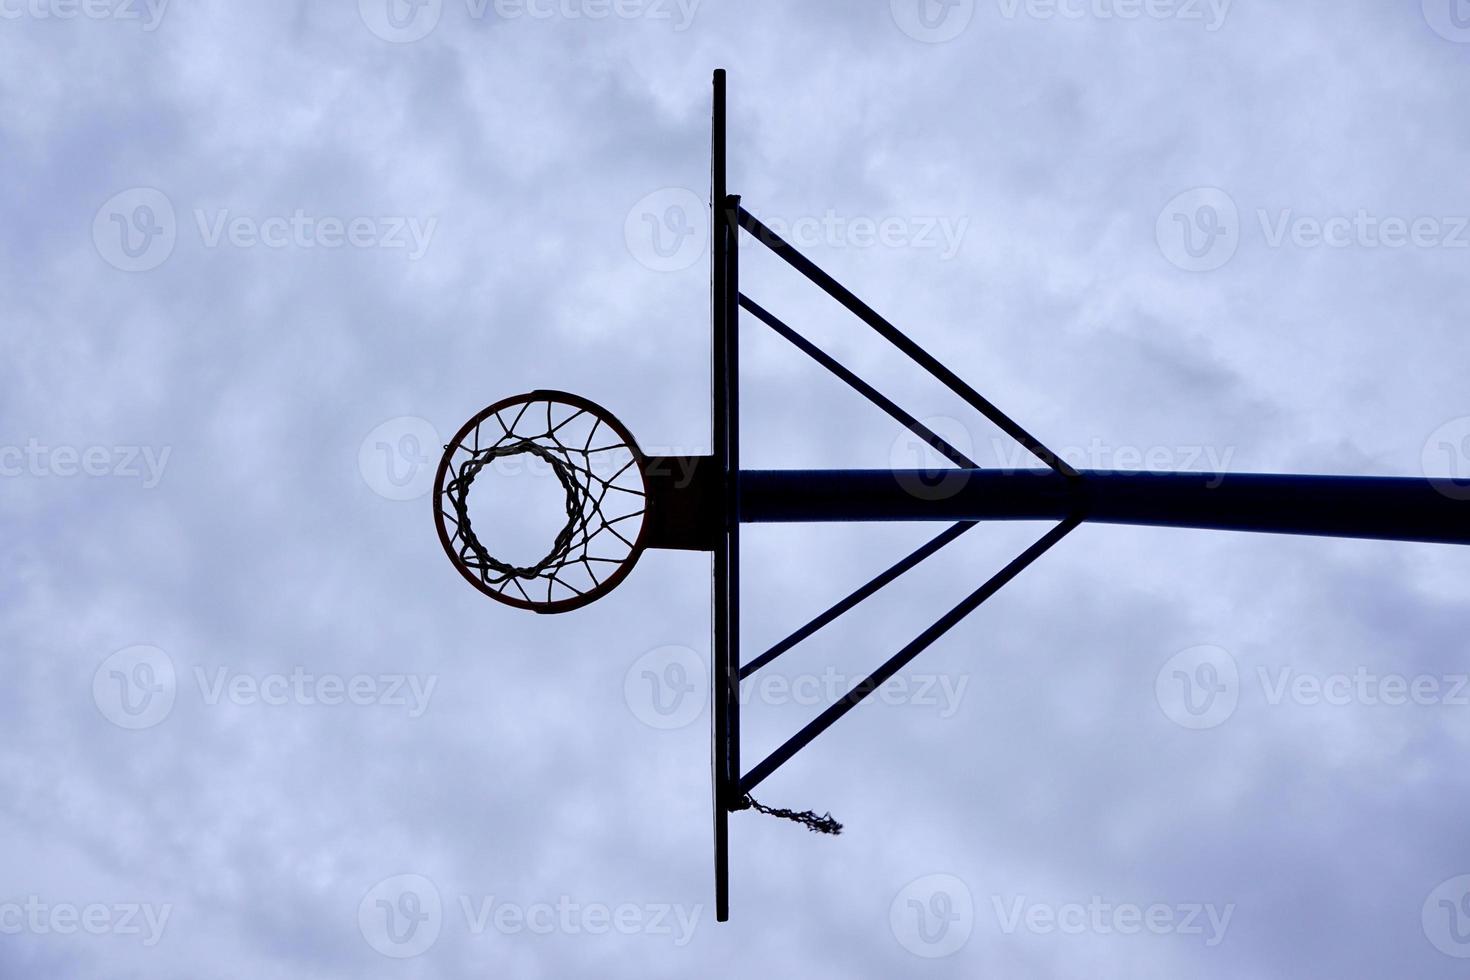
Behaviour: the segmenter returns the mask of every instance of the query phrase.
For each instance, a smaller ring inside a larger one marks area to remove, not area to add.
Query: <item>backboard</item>
[[[721,525],[717,530],[712,558],[711,723],[711,773],[716,904],[717,920],[728,918],[728,818],[740,777],[738,672],[739,668],[740,526],[736,487],[740,467],[738,287],[739,230],[733,216],[739,200],[729,201],[727,165],[726,73],[722,68],[713,75],[710,221],[711,291],[711,384],[712,454],[719,483]]]

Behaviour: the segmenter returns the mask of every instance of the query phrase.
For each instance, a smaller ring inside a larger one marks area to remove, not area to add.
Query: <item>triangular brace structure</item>
[[[441,544],[462,575],[484,594],[513,606],[554,613],[584,606],[621,583],[645,549],[705,550],[713,555],[711,751],[717,919],[729,917],[729,813],[749,808],[796,819],[816,830],[840,830],[832,819],[766,808],[749,795],[768,777],[1083,522],[1470,544],[1470,482],[1451,479],[1188,473],[1078,471],[745,209],[726,183],[726,73],[714,74],[711,188],[712,454],[690,458],[645,456],[617,418],[586,399],[558,391],[538,391],[497,402],[470,420],[447,447],[436,478],[435,511]],[[1057,521],[1053,528],[760,762],[742,769],[739,684],[985,520]],[[740,468],[739,320],[742,309],[895,419],[955,466],[946,470],[751,471]],[[748,663],[740,659],[740,526],[749,522],[939,521],[951,526]],[[983,468],[741,290],[739,264],[742,232],[771,251],[1039,459],[1045,469],[1000,472]],[[523,568],[491,556],[472,527],[469,493],[477,478],[500,459],[529,452],[549,464],[566,493],[568,523],[543,561]],[[943,494],[914,493],[941,474],[949,481]],[[619,462],[598,474],[593,458],[612,453]]]

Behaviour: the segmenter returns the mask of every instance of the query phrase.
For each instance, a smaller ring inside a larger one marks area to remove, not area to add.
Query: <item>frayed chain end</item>
[[[802,824],[811,832],[836,836],[841,834],[844,826],[831,816],[830,812],[819,816],[811,810],[797,812],[789,809],[767,807],[756,800],[751,795],[747,794],[735,805],[734,810],[754,809],[761,813]]]

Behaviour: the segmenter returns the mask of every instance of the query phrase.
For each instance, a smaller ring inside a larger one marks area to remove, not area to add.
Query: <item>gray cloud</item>
[[[715,925],[710,885],[707,715],[669,731],[649,727],[625,701],[625,675],[646,651],[675,644],[707,656],[707,559],[651,553],[612,597],[567,617],[538,618],[491,605],[456,577],[434,540],[428,499],[386,500],[361,472],[363,439],[388,421],[422,418],[441,439],[501,395],[556,386],[607,404],[647,448],[707,450],[707,267],[651,270],[625,238],[630,208],[663,188],[706,193],[709,69],[732,72],[732,183],[759,214],[845,222],[810,253],[1053,446],[1228,451],[1233,469],[1420,474],[1436,433],[1467,417],[1464,253],[1453,248],[1271,245],[1259,217],[1465,216],[1464,48],[1443,11],[1348,4],[1233,3],[1218,30],[1178,15],[1105,18],[1129,5],[978,5],[957,37],[929,44],[903,4],[629,4],[602,18],[590,0],[512,18],[449,0],[421,40],[385,41],[354,5],[170,3],[153,29],[119,16],[46,17],[65,4],[27,0],[0,24],[4,330],[0,339],[0,445],[169,451],[156,487],[117,475],[30,473],[0,479],[0,606],[9,670],[0,691],[0,928],[11,905],[169,907],[160,941],[26,926],[0,940],[0,974],[122,977],[583,975],[1026,976],[1458,975],[1437,886],[1470,870],[1460,825],[1467,707],[1268,703],[1259,670],[1446,677],[1466,671],[1462,593],[1470,557],[1450,548],[1085,528],[916,662],[909,672],[968,682],[952,716],[912,702],[864,707],[761,787],[769,803],[832,811],[849,829],[833,841],[746,813],[734,818],[734,921]],[[745,391],[749,465],[886,465],[903,449],[888,421],[752,328]],[[746,542],[750,655],[924,539],[924,528],[755,529]],[[1023,546],[1033,528],[984,527],[781,663],[783,674],[861,676]],[[940,418],[988,454],[997,434],[783,269],[750,252],[748,290],[926,418]],[[437,678],[421,718],[393,705],[206,698],[194,668],[209,675]],[[422,253],[367,244],[209,245],[194,216],[224,210],[259,227],[274,218],[438,222]],[[1159,671],[1176,653],[1206,644],[1229,652],[1242,678],[1233,715],[1206,731],[1177,726],[1155,699]],[[137,645],[163,650],[176,672],[171,710],[150,728],[120,728],[93,697],[104,660]],[[1236,251],[1213,271],[1187,272],[1158,231],[1168,203],[1197,187],[1223,191],[1240,215]],[[411,960],[382,956],[360,915],[401,874],[428,880],[442,908],[433,945]],[[174,214],[172,252],[127,255],[124,231],[98,210],[138,187],[161,192]],[[941,959],[903,923],[935,896],[936,874],[962,882],[974,915],[962,945]],[[1184,928],[1126,931],[1126,905],[1233,909],[1218,945]],[[860,244],[853,221],[964,225],[956,250]],[[818,709],[757,698],[748,713],[746,756],[770,749]],[[1075,930],[1043,926],[1101,901],[1112,909]],[[1003,928],[1018,900],[1042,927]]]

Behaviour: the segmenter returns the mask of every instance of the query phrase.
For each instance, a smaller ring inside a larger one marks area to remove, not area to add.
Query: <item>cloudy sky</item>
[[[539,617],[491,603],[460,580],[434,537],[429,488],[438,448],[475,411],[510,393],[555,386],[606,404],[651,452],[708,451],[706,192],[710,69],[730,69],[732,188],[758,213],[1078,466],[1470,477],[1470,276],[1470,7],[1460,0],[818,0],[797,4],[704,0],[271,0],[0,0],[0,296],[0,533],[5,682],[0,688],[0,975],[130,978],[583,976],[1042,977],[1464,976],[1470,951],[1468,549],[1084,527],[760,788],[765,803],[832,812],[848,829],[831,839],[749,812],[732,818],[733,921],[713,921],[706,703],[708,558],[652,552],[611,597],[569,616]],[[1044,530],[983,525],[872,603],[791,653],[747,691],[745,756],[760,758]],[[750,321],[745,324],[745,461],[752,467],[917,465],[920,451],[884,417]],[[746,655],[751,657],[935,532],[924,526],[753,528],[746,537]],[[986,465],[1016,465],[1011,444],[837,308],[752,247],[743,271],[746,289]],[[551,479],[498,476],[534,534]]]

